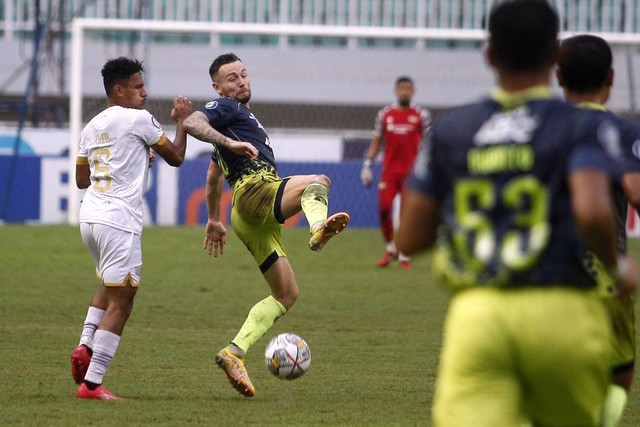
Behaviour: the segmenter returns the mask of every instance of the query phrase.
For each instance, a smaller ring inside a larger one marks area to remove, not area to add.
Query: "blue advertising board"
[[[5,222],[65,223],[67,219],[67,200],[70,185],[76,186],[74,179],[69,177],[68,158],[59,156],[0,156],[0,212]],[[149,188],[145,195],[147,222],[152,224],[175,225],[186,225],[205,224],[207,217],[204,196],[205,180],[209,159],[199,159],[186,160],[180,168],[172,168],[159,159],[150,170]],[[352,227],[378,227],[377,192],[374,186],[366,189],[361,186],[359,179],[361,163],[357,161],[346,161],[339,163],[279,163],[279,173],[282,177],[301,174],[326,174],[332,181],[329,203],[329,212],[345,211],[350,214]],[[230,191],[227,186],[223,200],[224,209],[222,217],[228,221],[230,206]],[[288,226],[307,226],[303,216],[293,217]],[[379,177],[379,168],[374,171]]]

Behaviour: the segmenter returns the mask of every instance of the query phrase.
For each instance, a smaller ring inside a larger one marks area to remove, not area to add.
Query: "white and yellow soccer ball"
[[[310,366],[311,358],[311,351],[305,340],[297,335],[290,333],[283,333],[273,338],[266,347],[265,354],[265,362],[268,369],[273,375],[281,379],[290,380],[296,379],[303,375]]]

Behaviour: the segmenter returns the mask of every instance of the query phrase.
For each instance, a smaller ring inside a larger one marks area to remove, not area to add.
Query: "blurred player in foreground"
[[[594,111],[594,116],[603,116],[615,123],[620,132],[623,152],[622,171],[622,180],[615,183],[614,190],[614,204],[616,215],[618,235],[618,251],[624,254],[627,250],[626,223],[628,204],[626,194],[637,210],[640,206],[640,162],[634,152],[634,144],[640,140],[640,128],[638,124],[626,121],[606,111],[604,106],[609,98],[614,79],[613,58],[611,49],[605,40],[599,37],[590,35],[578,35],[564,40],[561,45],[560,55],[556,74],[560,85],[563,89],[566,99],[580,107]],[[603,296],[614,326],[613,342],[614,354],[612,373],[613,383],[610,387],[605,413],[608,425],[615,425],[621,417],[631,385],[634,371],[636,337],[633,295],[623,298],[615,296],[612,280],[600,269],[597,261],[590,258],[589,266],[599,283],[599,289]]]
[[[403,254],[397,252],[393,239],[393,203],[396,196],[402,193],[406,178],[410,172],[418,152],[420,142],[425,135],[431,122],[429,112],[411,103],[415,91],[412,79],[406,76],[401,76],[396,80],[395,87],[396,102],[379,110],[375,120],[374,135],[365,157],[360,176],[363,186],[368,187],[372,184],[374,178],[371,166],[378,155],[384,142],[384,153],[378,190],[378,201],[380,225],[386,247],[385,255],[375,265],[379,267],[385,267],[395,260],[399,260],[400,267],[406,269],[410,268],[410,258]]]
[[[619,140],[615,125],[605,120],[597,120],[587,112],[553,99],[549,83],[558,51],[558,17],[546,1],[516,0],[497,4],[490,13],[487,59],[499,83],[489,98],[461,108],[433,125],[429,142],[419,156],[408,189],[396,241],[398,249],[410,255],[435,244],[439,224],[443,225],[433,263],[436,276],[455,291],[445,320],[444,339],[434,399],[433,415],[436,426],[600,426],[609,379],[611,327],[602,301],[593,290],[597,283],[582,265],[582,254],[588,249],[594,252],[614,279],[618,292],[627,296],[639,286],[636,263],[617,251],[617,235],[611,191],[611,177],[618,173],[617,156]]]
[[[220,217],[220,203],[225,177],[233,191],[232,223],[234,231],[252,254],[271,290],[271,294],[253,306],[240,330],[230,344],[217,353],[216,362],[225,372],[231,385],[246,397],[254,397],[255,391],[244,365],[244,357],[249,348],[271,328],[274,322],[288,311],[298,299],[298,285],[281,240],[281,230],[285,220],[303,210],[310,227],[311,236],[309,243],[311,250],[318,251],[334,236],[344,230],[349,221],[349,215],[343,212],[327,217],[330,180],[326,175],[300,175],[283,178],[279,177],[269,139],[264,128],[249,108],[251,89],[247,71],[241,60],[232,52],[215,58],[209,70],[214,89],[220,97],[194,113],[185,122],[185,129],[193,136],[215,146],[207,174],[206,185],[206,198],[208,213],[204,247],[215,256],[222,254],[227,240],[227,231]]]
[[[73,379],[80,385],[77,394],[78,398],[106,400],[120,399],[102,387],[103,377],[118,347],[123,330],[133,306],[133,301],[139,284],[142,264],[141,239],[143,224],[143,195],[146,189],[151,148],[171,165],[177,167],[183,162],[186,148],[186,134],[181,123],[192,111],[191,102],[182,97],[174,98],[171,116],[177,123],[175,142],[170,141],[156,120],[144,107],[147,94],[144,85],[142,62],[132,59],[121,57],[107,62],[101,70],[109,107],[92,119],[82,131],[77,160],[76,181],[78,188],[86,190],[79,213],[80,229],[83,241],[91,256],[102,284],[94,296],[87,313],[79,344],[71,357]]]

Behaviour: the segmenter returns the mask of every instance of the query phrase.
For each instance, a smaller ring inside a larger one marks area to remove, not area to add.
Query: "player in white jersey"
[[[121,57],[107,62],[102,69],[103,82],[108,99],[108,107],[92,119],[82,131],[76,166],[76,182],[79,189],[87,188],[80,210],[79,219],[82,239],[92,257],[102,284],[94,296],[88,310],[79,344],[71,356],[72,374],[76,383],[80,384],[77,394],[78,398],[105,400],[120,399],[102,387],[103,377],[118,347],[121,335],[132,308],[140,277],[142,263],[141,236],[143,225],[143,194],[146,189],[151,148],[172,166],[180,166],[184,160],[187,137],[182,125],[183,121],[192,111],[191,102],[183,97],[174,98],[171,116],[177,125],[174,143],[165,134],[160,125],[150,113],[143,109],[147,95],[144,84],[142,63],[134,59]]]
[[[143,211],[143,194],[146,189],[149,159],[149,147],[156,147],[165,143],[166,138],[160,125],[147,110],[126,108],[115,104],[94,117],[82,131],[78,157],[87,160],[93,168],[91,172],[91,184],[85,195],[80,211],[79,219],[81,223],[99,223],[130,232],[140,234],[142,229]]]

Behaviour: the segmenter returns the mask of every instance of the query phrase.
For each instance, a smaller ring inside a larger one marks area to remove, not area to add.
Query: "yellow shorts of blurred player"
[[[548,426],[556,425],[595,426],[600,424],[602,409],[610,377],[610,326],[602,302],[594,293],[565,287],[509,289],[479,287],[462,291],[453,297],[447,316],[444,333],[444,340],[435,392],[433,414],[435,426],[518,427],[529,424]]]
[[[588,270],[596,280],[598,286],[597,290],[598,294],[603,300],[610,317],[613,328],[611,344],[613,350],[612,373],[622,372],[627,370],[633,368],[635,360],[636,337],[635,316],[634,311],[635,297],[618,298],[614,293],[614,282],[607,273],[603,265],[591,254],[587,262]]]
[[[613,352],[612,369],[614,374],[618,372],[627,370],[633,368],[635,361],[636,336],[634,306],[635,302],[635,298],[632,296],[621,299],[617,297],[604,298],[605,306],[610,317],[613,328],[613,333],[611,339],[611,343]]]
[[[286,255],[281,238],[281,230],[285,219],[280,212],[280,203],[287,180],[279,178],[276,174],[265,171],[261,171],[239,181],[233,188],[233,205],[231,213],[231,219],[234,231],[251,253],[263,273],[279,258]]]

